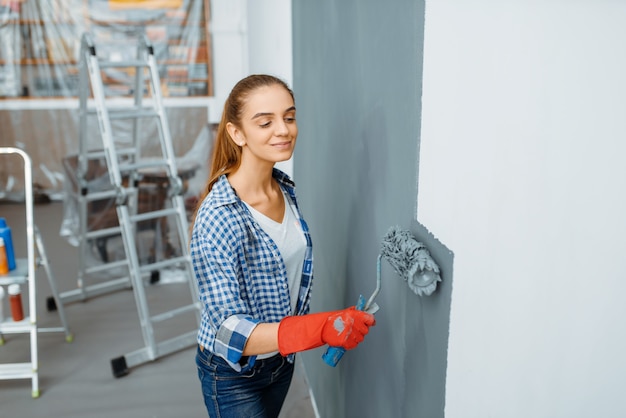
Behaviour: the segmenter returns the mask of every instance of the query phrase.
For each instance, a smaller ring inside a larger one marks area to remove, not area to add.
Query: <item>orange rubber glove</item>
[[[286,317],[280,322],[278,332],[278,344],[281,355],[285,356],[289,354],[319,347],[325,344],[337,347],[342,347],[348,350],[355,348],[369,331],[370,327],[375,325],[375,319],[373,315],[363,311],[356,310],[354,306],[344,310]]]

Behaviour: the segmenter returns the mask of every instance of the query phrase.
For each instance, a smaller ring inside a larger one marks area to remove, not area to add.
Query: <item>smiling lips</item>
[[[271,146],[278,148],[284,149],[292,147],[291,146],[291,141],[285,141],[287,142],[282,142],[274,144],[271,144]]]

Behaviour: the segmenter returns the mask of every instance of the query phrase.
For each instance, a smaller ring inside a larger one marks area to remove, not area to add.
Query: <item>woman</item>
[[[200,200],[194,219],[190,247],[200,298],[203,308],[196,360],[206,406],[210,417],[278,417],[292,377],[295,353],[327,344],[351,349],[361,342],[375,321],[373,315],[350,308],[338,311],[308,314],[313,274],[312,244],[308,229],[297,205],[294,184],[287,175],[274,167],[276,162],[288,160],[292,156],[298,132],[293,91],[280,79],[267,75],[250,75],[236,84],[225,103],[222,118],[217,131],[206,195]]]

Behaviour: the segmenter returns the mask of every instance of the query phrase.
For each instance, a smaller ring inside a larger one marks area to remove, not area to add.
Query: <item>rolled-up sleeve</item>
[[[234,315],[229,317],[223,322],[218,330],[214,344],[214,352],[221,357],[225,358],[230,365],[236,369],[239,365],[243,354],[243,350],[248,339],[258,322],[249,316],[239,315]],[[248,361],[253,360],[249,358]]]

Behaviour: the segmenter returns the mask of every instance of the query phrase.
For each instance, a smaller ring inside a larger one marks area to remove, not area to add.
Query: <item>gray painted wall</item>
[[[414,294],[389,265],[383,262],[383,285],[377,301],[381,308],[377,315],[377,323],[361,346],[347,353],[336,368],[327,367],[320,358],[324,349],[304,353],[303,358],[320,415],[324,417],[443,417],[452,267],[452,253],[415,220],[420,129],[424,1],[398,0],[384,2],[369,0],[327,1],[293,1],[294,86],[300,133],[294,160],[294,175],[302,208],[312,231],[315,256],[315,279],[312,312],[335,309],[355,304],[360,293],[369,298],[376,285],[376,262],[381,240],[390,226],[397,225],[412,231],[417,238],[426,244],[443,270],[443,283],[434,295],[421,298]]]

